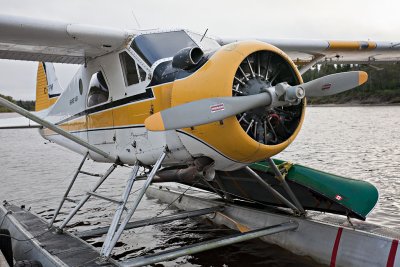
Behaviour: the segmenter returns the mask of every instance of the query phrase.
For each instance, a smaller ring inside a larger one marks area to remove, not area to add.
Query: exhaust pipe
[[[186,47],[177,52],[174,56],[172,62],[172,66],[175,68],[186,70],[191,68],[195,66],[199,63],[202,58],[204,54],[202,50],[198,47]]]
[[[194,160],[193,165],[186,168],[178,169],[167,169],[158,171],[153,179],[153,183],[168,182],[193,183],[200,178],[203,178],[210,182],[215,176],[215,172],[213,167],[214,165],[214,161],[207,157],[202,157]]]

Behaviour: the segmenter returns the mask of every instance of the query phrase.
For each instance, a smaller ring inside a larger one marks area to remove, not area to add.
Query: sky
[[[200,1],[168,0],[159,1],[153,0],[138,1],[134,0],[68,0],[63,1],[59,0],[0,0],[0,14],[4,14],[65,21],[72,23],[82,23],[126,29],[185,28],[202,33],[208,28],[208,34],[223,37],[254,37],[277,38],[362,40],[400,41],[400,2],[391,0],[337,0],[333,1],[313,0],[281,0],[277,1],[265,0],[231,0],[227,1],[205,0]],[[10,95],[16,99],[34,100],[37,63],[20,61],[0,60],[0,93]],[[62,86],[66,86],[77,69],[77,65],[56,64],[57,75]]]

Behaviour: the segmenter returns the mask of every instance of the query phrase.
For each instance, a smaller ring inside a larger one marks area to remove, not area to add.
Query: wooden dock
[[[99,253],[93,246],[67,232],[62,233],[58,233],[55,227],[48,229],[48,223],[39,217],[24,209],[7,203],[0,207],[0,220],[4,220],[1,227],[9,230],[13,240],[12,240],[14,256],[15,260],[38,260],[44,267],[65,266],[82,266],[95,267],[99,266],[106,267],[118,266],[118,264],[112,260],[103,263],[99,258]]]

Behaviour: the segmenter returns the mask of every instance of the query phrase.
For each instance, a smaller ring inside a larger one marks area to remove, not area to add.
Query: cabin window
[[[82,79],[79,79],[79,92],[81,96],[83,93],[83,86]]]
[[[124,76],[126,86],[128,86],[139,83],[140,80],[137,69],[139,68],[140,77],[142,77],[142,73],[140,72],[144,72],[139,66],[138,68],[135,61],[127,52],[123,52],[121,53],[120,54],[120,59]]]
[[[103,103],[107,101],[109,97],[109,90],[107,84],[101,71],[100,71],[92,75],[89,86],[88,100],[87,103],[88,107],[95,106],[99,104]]]
[[[138,68],[141,82],[142,81],[145,81],[146,79],[146,73],[138,64]]]

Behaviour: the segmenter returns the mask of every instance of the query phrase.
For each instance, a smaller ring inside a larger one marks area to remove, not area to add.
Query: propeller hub
[[[294,102],[304,98],[305,96],[305,90],[300,86],[288,86],[285,91],[285,100],[290,102]]]
[[[304,98],[305,96],[305,91],[300,85],[298,88],[297,86],[296,95],[298,98]]]
[[[258,94],[264,91],[266,90],[264,89],[271,87],[271,85],[268,81],[264,80],[263,80],[259,77],[250,77],[249,79],[242,88],[242,92],[246,95],[253,95]]]

